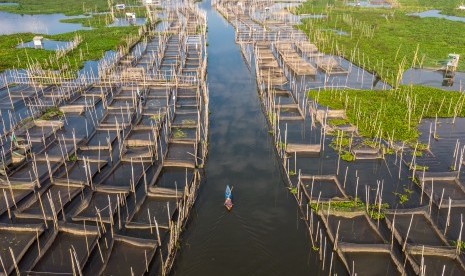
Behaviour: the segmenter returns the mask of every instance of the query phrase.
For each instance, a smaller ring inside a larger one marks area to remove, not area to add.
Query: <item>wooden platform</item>
[[[300,154],[298,153],[311,154],[319,154],[321,151],[321,145],[319,144],[294,144],[290,143],[286,145],[286,153],[293,153]]]
[[[295,74],[300,75],[316,75],[317,71],[316,68],[309,63],[298,54],[291,43],[276,43],[276,48],[283,61]]]
[[[324,58],[321,58],[316,61],[316,64],[318,68],[322,70],[326,73],[330,75],[339,74],[348,74],[348,71],[342,67],[338,61],[333,57],[328,57]]]
[[[355,160],[366,160],[381,159],[384,157],[383,156],[379,149],[367,148],[361,148],[359,149],[352,149],[352,153],[354,156]]]

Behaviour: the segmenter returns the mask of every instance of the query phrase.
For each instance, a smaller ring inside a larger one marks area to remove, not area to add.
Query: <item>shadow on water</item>
[[[210,135],[209,154],[206,170],[206,181],[202,184],[191,221],[182,239],[181,249],[173,271],[174,275],[302,275],[322,273],[316,254],[312,253],[305,226],[300,219],[295,199],[289,194],[283,182],[266,123],[259,101],[254,75],[248,69],[234,40],[234,31],[208,3],[201,3],[208,15],[208,38],[209,42],[208,79],[210,94]],[[235,207],[229,214],[223,206],[225,184],[234,186]]]

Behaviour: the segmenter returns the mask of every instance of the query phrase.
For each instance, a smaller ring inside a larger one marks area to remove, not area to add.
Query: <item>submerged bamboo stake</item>
[[[75,268],[74,259],[72,252],[72,250],[70,247],[69,250],[71,260],[71,264],[73,275],[74,276],[76,276],[76,272]]]
[[[3,269],[4,273],[4,275],[8,275],[8,274],[5,267],[2,257],[0,255],[0,263]]]
[[[407,231],[405,239],[402,247],[402,251],[405,252],[405,249],[407,242],[410,231],[412,225],[414,214],[412,214],[408,229],[408,231]]]
[[[13,262],[14,266],[17,276],[20,276],[20,272],[18,267],[16,259],[14,255],[14,253],[11,247],[9,247],[9,251]]]
[[[447,217],[445,225],[444,236],[446,235],[448,228],[450,224],[450,219],[451,205],[451,201],[452,201],[450,197],[449,196],[448,203],[448,210]]]

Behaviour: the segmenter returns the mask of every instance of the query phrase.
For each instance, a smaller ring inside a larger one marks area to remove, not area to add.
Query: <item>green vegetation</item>
[[[390,148],[385,147],[387,146],[382,145],[381,147],[383,155],[390,155],[395,154],[395,153],[394,149]]]
[[[349,151],[343,151],[340,155],[342,160],[347,161],[345,162],[350,162],[355,160],[355,156]]]
[[[385,210],[389,208],[389,204],[387,203],[382,203],[381,205],[377,204],[371,204],[368,209],[368,214],[372,219],[376,220],[385,218]]]
[[[328,210],[328,206],[332,211],[341,211],[346,212],[361,211],[365,210],[365,205],[361,200],[357,199],[355,200],[343,200],[331,201],[330,203],[326,202],[322,202],[318,204],[316,202],[312,202],[310,205],[313,211],[318,212],[321,208],[322,212]]]
[[[94,14],[88,17],[72,18],[66,18],[59,21],[65,23],[70,23],[81,24],[85,27],[89,27],[96,28],[105,27],[110,24],[114,22],[114,18],[118,18],[124,20],[126,16],[125,13],[127,12],[131,12],[135,13],[137,18],[147,18],[147,9],[144,7],[129,7],[124,10],[114,10],[114,14],[109,13],[101,14]]]
[[[73,154],[68,157],[68,161],[70,162],[74,162],[78,160],[77,156],[73,153]]]
[[[414,165],[416,166],[411,166],[413,165],[409,163],[408,166],[409,164],[410,169],[413,169],[411,170],[415,169],[417,171],[428,171],[429,169],[429,167],[428,166],[424,166],[416,164]]]
[[[414,192],[406,187],[403,188],[403,193],[394,192],[393,194],[397,196],[399,200],[399,203],[403,205],[403,204],[409,200],[410,196],[410,195]]]
[[[20,4],[16,6],[0,6],[0,10],[20,14],[40,14],[63,13],[66,15],[78,15],[93,12],[103,12],[109,10],[109,4],[114,6],[117,2],[110,0],[95,0],[91,1],[81,0],[70,0],[65,2],[54,0],[43,0],[39,1],[35,0],[0,0],[0,2],[16,3]],[[125,0],[121,1],[127,5],[138,5],[141,3],[136,0]]]
[[[45,110],[45,111],[41,116],[39,119],[44,120],[50,120],[56,117],[60,118],[64,115],[62,111],[60,111],[58,107],[50,107]]]
[[[108,12],[116,3],[112,0],[96,0],[91,2],[83,0],[72,0],[65,3],[54,0],[45,0],[41,1],[31,0],[0,0],[0,2],[11,2],[20,4],[14,5],[0,6],[0,10],[23,14],[37,14],[62,13],[69,15],[91,14],[89,17],[62,19],[63,23],[78,23],[84,26],[93,28],[93,30],[81,30],[76,32],[53,35],[43,35],[44,38],[62,41],[71,41],[77,34],[83,39],[77,48],[68,53],[63,57],[57,56],[56,52],[40,49],[17,49],[16,47],[20,42],[30,42],[35,35],[30,33],[7,35],[1,36],[0,43],[0,72],[7,69],[22,68],[31,68],[49,70],[62,70],[61,76],[74,78],[76,71],[83,67],[86,61],[100,59],[106,51],[115,50],[121,47],[126,48],[139,37],[137,26],[105,28],[114,21],[111,14],[93,14],[97,12]],[[135,12],[137,17],[146,17],[147,10],[136,0],[124,0],[125,5],[132,5],[124,10],[113,9],[115,18],[125,18],[125,12]]]
[[[351,7],[344,5],[343,1],[325,0],[310,0],[294,11],[298,13],[307,13],[326,14],[328,18],[318,19],[305,19],[299,28],[308,34],[311,41],[317,45],[321,51],[344,56],[354,63],[374,72],[384,80],[393,85],[397,85],[403,72],[410,67],[416,67],[420,66],[437,68],[442,66],[449,53],[456,53],[465,56],[465,23],[435,18],[420,18],[408,15],[410,13],[433,8],[441,9],[445,12],[465,16],[465,11],[454,10],[462,2],[455,0],[451,1],[445,0],[436,1],[430,0],[400,0],[398,7],[390,9]],[[339,35],[332,32],[327,32],[328,29],[335,29],[347,32],[347,36]],[[461,62],[458,69],[464,72],[465,63]]]
[[[465,116],[465,94],[461,93],[445,91],[440,89],[418,86],[400,86],[399,88],[386,91],[354,90],[344,90],[336,91],[332,90],[320,91],[310,91],[308,96],[318,101],[321,105],[329,107],[333,109],[345,109],[347,117],[351,124],[356,125],[360,134],[370,138],[381,137],[386,140],[398,141],[396,140],[406,141],[414,144],[419,136],[417,126],[421,118],[434,118],[435,116],[442,117]],[[448,108],[451,102],[452,107]]]
[[[160,120],[163,116],[163,114],[159,113],[160,114],[155,114],[149,117],[150,119],[151,120],[156,121]]]
[[[335,150],[340,155],[341,159],[345,161],[350,162],[355,160],[355,156],[352,154],[350,150],[352,142],[352,138],[347,137],[348,133],[344,133],[343,131],[337,130],[336,136],[334,136],[329,146]]]
[[[59,21],[63,23],[68,23],[81,24],[85,27],[89,27],[96,28],[104,27],[112,23],[113,21],[111,14],[97,14],[99,15],[94,15],[89,17],[77,18],[73,18],[63,19]]]
[[[173,136],[175,139],[186,138],[187,136],[185,132],[178,128],[174,128],[173,132]]]
[[[328,119],[328,124],[331,126],[341,126],[346,125],[350,122],[346,119],[338,118]]]
[[[16,47],[21,41],[26,42],[31,41],[34,35],[29,33],[25,34],[17,34],[1,36],[0,43],[0,71],[15,68],[27,68],[32,65],[39,64],[42,69],[50,69],[54,70],[61,69],[65,71],[75,71],[83,67],[85,61],[100,59],[107,50],[117,50],[118,47],[127,47],[130,40],[138,35],[138,27],[114,27],[112,28],[101,28],[93,30],[82,30],[75,33],[69,33],[54,35],[44,35],[45,38],[61,41],[71,41],[77,34],[81,36],[82,40],[78,47],[63,57],[56,59],[56,53],[53,51],[49,51],[41,49],[27,49],[29,48],[17,49]]]
[[[297,193],[297,187],[288,187],[289,190],[291,194],[296,195]]]
[[[457,240],[451,240],[450,243],[452,246],[457,247],[462,251],[464,251],[465,249],[465,242],[460,240],[456,241]]]
[[[320,210],[323,212],[327,211],[329,207],[331,211],[350,212],[361,211],[366,211],[367,209],[367,205],[358,198],[356,199],[337,201],[331,201],[331,203],[323,202],[319,204],[315,203],[311,203],[310,206],[313,211],[317,212]],[[368,212],[367,212],[368,216],[375,220],[380,219],[385,219],[385,210],[390,207],[388,203],[384,203],[380,205],[376,204],[370,204],[368,207]]]
[[[462,0],[397,0],[401,4],[400,8],[407,10],[427,10],[436,9],[441,10],[442,15],[443,14],[461,16],[465,16],[465,11],[456,9],[458,6],[464,3]]]
[[[182,120],[182,125],[195,125],[196,123],[196,121],[192,119],[185,119],[187,120]]]

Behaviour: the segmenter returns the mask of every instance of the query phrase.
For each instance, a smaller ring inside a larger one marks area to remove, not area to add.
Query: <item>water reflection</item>
[[[391,8],[391,6],[390,4],[386,2],[381,0],[382,1],[358,1],[350,2],[346,3],[347,6],[351,6],[369,8]]]
[[[460,72],[456,72],[452,86],[443,86],[443,71],[438,70],[434,71],[425,69],[415,69],[411,68],[406,71],[403,75],[402,84],[409,84],[420,85],[439,88],[446,90],[453,91],[463,91],[463,86],[465,83],[465,73]]]
[[[0,35],[6,35],[18,33],[28,33],[47,34],[51,35],[76,31],[77,30],[90,30],[91,28],[82,26],[81,24],[65,23],[60,22],[61,19],[75,18],[77,17],[70,17],[63,14],[50,14],[28,15],[23,15],[4,12],[0,12]]]
[[[452,16],[441,14],[441,11],[439,10],[430,10],[422,12],[409,14],[409,15],[418,17],[423,18],[439,18],[448,20],[453,21],[465,22],[465,17]]]
[[[5,2],[7,3],[0,3],[0,6],[19,6],[19,4],[17,3]]]
[[[174,269],[175,275],[308,275],[312,273],[312,268],[320,266],[315,255],[309,258],[310,250],[305,227],[298,217],[297,206],[294,199],[289,196],[282,179],[272,144],[272,138],[268,133],[266,121],[261,109],[253,73],[250,73],[234,40],[234,29],[230,26],[214,11],[210,9],[209,2],[203,4],[208,10],[209,46],[208,73],[210,96],[210,128],[209,155],[206,170],[207,181],[201,185],[199,196],[195,207],[192,222],[189,226],[183,239],[182,249]],[[222,205],[225,184],[234,185],[235,206],[233,212],[227,213]],[[315,268],[314,275],[319,273]]]
[[[54,50],[52,51],[61,50],[65,50],[71,47],[72,43],[71,42],[63,41],[58,41],[46,39],[45,38],[42,44],[44,50]],[[36,48],[34,47],[34,43],[35,42],[31,41],[29,42],[21,43],[16,47],[19,48]]]
[[[111,24],[107,25],[110,27],[116,27],[135,26],[140,26],[145,24],[147,20],[145,19],[147,18],[136,18],[135,21],[131,21],[124,18],[115,18],[115,21]]]

